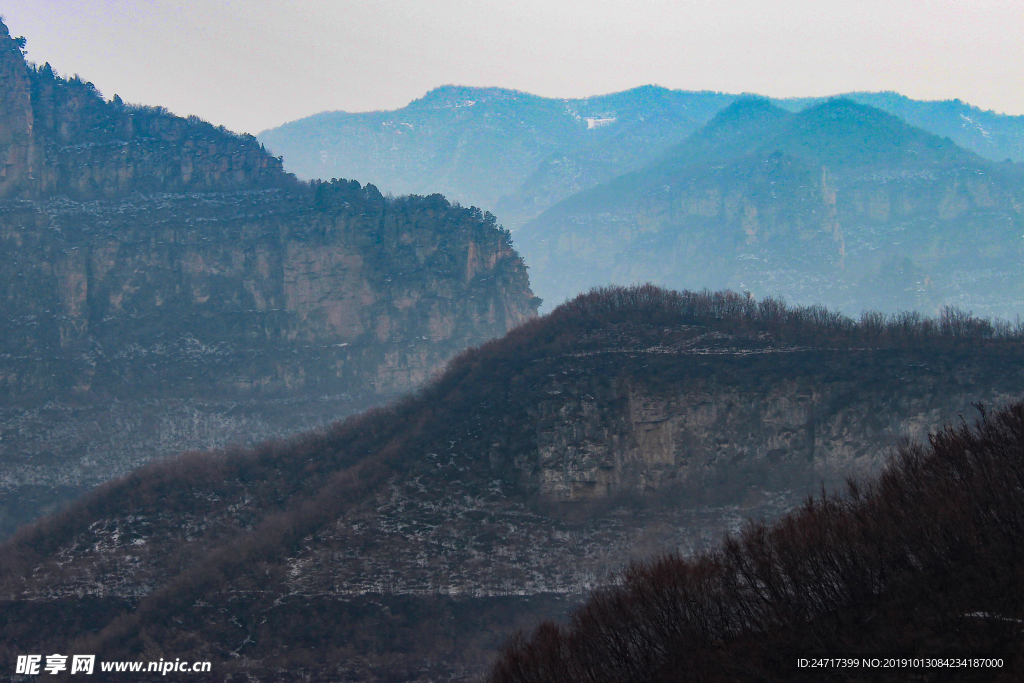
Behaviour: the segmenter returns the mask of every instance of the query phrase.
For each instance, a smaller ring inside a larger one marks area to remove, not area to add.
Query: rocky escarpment
[[[253,138],[154,108],[104,100],[91,84],[24,62],[24,39],[14,39],[0,22],[0,478],[0,536],[99,483],[156,458],[185,450],[251,442],[314,427],[417,387],[459,350],[503,333],[536,314],[523,263],[491,214],[452,205],[440,195],[386,199],[372,186],[352,181],[300,184]]]
[[[959,315],[926,322],[907,317],[883,325],[870,316],[860,325],[820,309],[794,310],[736,295],[675,294],[648,288],[594,292],[461,357],[417,396],[287,443],[168,461],[133,473],[3,546],[7,652],[95,652],[105,659],[209,658],[219,677],[250,675],[286,680],[463,680],[484,669],[500,641],[513,629],[563,612],[592,588],[605,584],[627,560],[671,549],[690,554],[740,527],[746,517],[777,517],[822,483],[873,470],[893,445],[970,411],[973,401],[999,403],[1024,392],[1019,334]],[[83,625],[57,632],[50,623]]]
[[[343,181],[304,191],[276,190],[196,195],[145,195],[126,200],[7,202],[0,205],[0,244],[8,257],[0,264],[0,290],[4,303],[0,352],[0,475],[6,499],[5,530],[44,507],[164,454],[236,441],[245,442],[308,428],[416,387],[460,349],[501,334],[535,314],[524,266],[491,216],[452,206],[440,196],[387,200],[372,188]]]
[[[570,502],[613,498],[617,495],[679,490],[715,501],[760,491],[795,490],[818,481],[840,483],[848,476],[874,472],[901,438],[923,439],[936,424],[972,412],[971,403],[1004,404],[1024,390],[1021,376],[1003,377],[995,360],[979,362],[968,353],[952,352],[936,356],[918,349],[828,350],[781,346],[709,334],[680,342],[654,336],[644,349],[620,350],[622,363],[631,369],[626,377],[610,375],[608,358],[582,358],[548,378],[541,388],[541,399],[523,415],[536,430],[529,453],[500,462],[544,499]],[[611,330],[609,337],[635,339],[636,329]]]

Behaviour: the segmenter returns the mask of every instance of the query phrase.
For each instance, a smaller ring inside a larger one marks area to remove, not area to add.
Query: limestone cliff
[[[461,349],[500,335],[536,314],[525,267],[491,214],[451,204],[441,196],[385,198],[373,186],[351,181],[298,183],[253,138],[154,109],[103,100],[90,84],[25,64],[21,46],[0,23],[0,260],[0,536],[89,488],[151,460],[185,450],[254,441],[314,427],[416,388]]]
[[[74,493],[165,453],[275,435],[309,427],[417,387],[458,350],[501,334],[536,314],[524,265],[489,215],[451,205],[440,196],[386,200],[371,187],[340,181],[300,192],[275,190],[196,195],[154,195],[80,203],[61,198],[40,202],[6,202],[0,205],[0,293],[4,302],[0,351],[0,478],[7,497],[8,525],[27,518],[29,500]]]

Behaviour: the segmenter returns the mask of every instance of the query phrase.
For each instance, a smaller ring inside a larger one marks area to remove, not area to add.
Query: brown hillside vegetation
[[[751,523],[720,546],[687,559],[673,553],[629,567],[616,586],[597,592],[561,626],[547,621],[528,636],[516,635],[504,648],[488,679],[490,683],[562,683],[590,681],[840,681],[901,680],[954,681],[1018,681],[1024,662],[1024,402],[992,414],[984,413],[975,426],[948,426],[931,437],[927,448],[917,444],[902,447],[879,478],[862,485],[851,481],[846,495],[830,494],[815,499],[773,524]],[[880,654],[908,657],[999,657],[1005,662],[1002,669],[962,670],[904,670],[887,675],[876,669],[809,670],[797,668],[797,658],[848,656],[873,658]]]
[[[674,547],[700,551],[748,516],[777,518],[817,485],[851,470],[870,469],[898,437],[969,408],[971,401],[1001,402],[1024,393],[1021,330],[951,310],[933,321],[910,314],[853,321],[820,308],[794,308],[737,294],[676,292],[642,286],[596,290],[455,359],[443,374],[413,396],[303,436],[250,448],[188,454],[148,465],[103,486],[63,512],[23,529],[0,548],[0,666],[30,652],[93,653],[105,660],[209,659],[217,680],[337,681],[464,680],[485,670],[501,642],[514,631],[563,614],[631,558]],[[812,509],[826,521],[847,508],[832,498]],[[697,569],[709,572],[725,560],[714,554]],[[774,613],[765,606],[751,626],[770,623]],[[1018,613],[994,604],[976,609],[1001,615]]]

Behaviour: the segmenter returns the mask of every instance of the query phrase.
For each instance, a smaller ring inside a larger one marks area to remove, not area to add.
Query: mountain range
[[[284,160],[290,170],[304,178],[359,177],[395,194],[441,192],[452,200],[492,210],[512,230],[562,199],[648,165],[706,123],[717,113],[742,96],[716,92],[693,92],[646,86],[606,95],[574,99],[546,98],[515,90],[448,85],[434,89],[401,109],[366,113],[323,112],[261,132],[257,137]],[[960,101],[916,101],[893,92],[857,92],[838,96],[886,111],[992,161],[1024,161],[1024,116],[1010,116],[982,110]],[[795,112],[822,102],[826,98],[772,99],[777,106]]]
[[[555,100],[507,90],[445,86],[396,111],[359,114],[325,113],[264,132],[260,137],[302,175],[355,169],[394,193],[414,192],[429,183],[455,198],[492,208],[513,235],[531,270],[534,291],[551,307],[594,286],[650,281],[673,288],[729,287],[806,304],[821,302],[855,316],[866,309],[937,311],[950,304],[986,315],[1011,318],[1024,312],[1024,283],[1018,275],[1024,171],[1021,165],[1024,118],[983,112],[961,102],[918,102],[893,93],[853,93],[844,97],[777,100],[748,96],[672,91],[651,86],[582,100]]]
[[[25,62],[24,45],[0,25],[0,486],[0,676],[21,683],[19,657],[93,654],[96,680],[124,679],[101,664],[209,661],[212,681],[423,681],[479,679],[494,664],[546,651],[541,681],[581,639],[549,621],[589,614],[611,643],[639,632],[594,608],[658,566],[674,579],[693,576],[689,557],[734,589],[694,663],[719,675],[751,652],[768,652],[767,671],[802,637],[847,639],[851,622],[873,635],[918,638],[912,624],[948,586],[965,599],[941,617],[1019,639],[1015,568],[974,562],[1018,524],[1016,474],[961,466],[996,443],[983,430],[935,431],[1024,394],[1024,326],[971,314],[1015,311],[1022,297],[1020,121],[953,103],[918,103],[891,93],[792,101],[646,88],[582,100],[554,100],[501,89],[442,87],[397,113],[325,114],[269,132],[260,140],[161,109],[104,99],[91,83]],[[865,585],[858,571],[825,573],[805,592],[778,566],[821,568],[819,559],[869,571],[868,584],[911,591],[858,612],[816,596]],[[976,566],[1001,577],[984,602],[969,600]],[[963,436],[936,471],[918,442],[940,451],[944,433]],[[307,155],[314,180],[300,182],[301,154],[275,156],[286,141]],[[898,501],[899,525],[873,514],[878,501]],[[922,574],[936,546],[964,552]],[[630,645],[622,666],[655,660]],[[656,660],[656,675],[671,681],[674,661]],[[660,596],[661,582],[643,579],[638,592]],[[639,278],[670,284],[597,287]]]
[[[917,310],[932,314],[948,304],[992,316],[1011,318],[1024,312],[1024,281],[1020,276],[1024,228],[1024,164],[990,161],[883,111],[845,99],[828,100],[793,114],[761,98],[744,98],[729,105],[704,126],[653,163],[559,202],[516,231],[515,238],[530,267],[533,284],[539,294],[556,303],[595,285],[650,281],[677,288],[729,287],[762,296],[779,295],[802,304],[821,303],[856,316],[863,310]]]

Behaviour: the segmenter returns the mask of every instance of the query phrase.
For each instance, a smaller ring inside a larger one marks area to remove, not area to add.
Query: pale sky
[[[677,89],[759,93],[771,96],[811,96],[858,90],[894,90],[916,99],[958,99],[1003,113],[1024,114],[1024,0],[530,0],[344,0],[312,2],[265,0],[5,0],[0,9],[13,35],[27,37],[28,59],[92,81],[108,99],[116,93],[128,102],[161,105],[180,115],[194,114],[237,131],[252,133],[325,110],[361,111],[399,108],[437,86],[447,84],[509,87],[551,97],[578,97],[613,92],[651,83]]]

